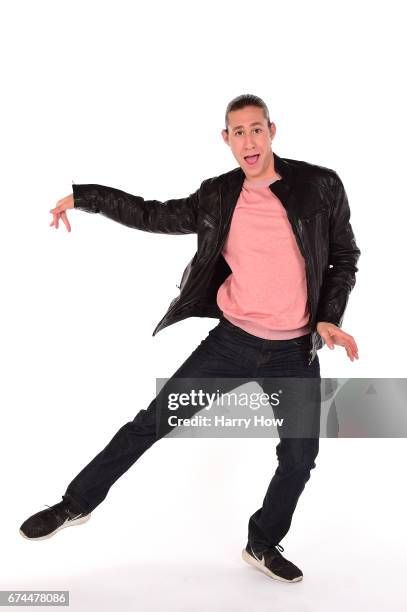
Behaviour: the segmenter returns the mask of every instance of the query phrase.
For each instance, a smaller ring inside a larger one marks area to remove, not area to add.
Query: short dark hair
[[[268,107],[265,102],[259,97],[255,95],[249,94],[243,94],[234,98],[227,106],[225,117],[225,121],[226,131],[228,131],[228,114],[232,111],[241,109],[247,106],[255,106],[261,108],[267,121],[268,127],[272,125],[271,124]]]

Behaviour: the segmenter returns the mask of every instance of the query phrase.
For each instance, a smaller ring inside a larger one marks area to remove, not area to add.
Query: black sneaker
[[[40,540],[48,538],[52,536],[60,530],[66,527],[81,524],[89,520],[91,513],[84,513],[70,501],[64,500],[29,517],[21,526],[19,532],[24,537],[33,540]]]
[[[254,551],[248,543],[246,547],[242,552],[243,560],[252,565],[272,578],[285,582],[297,582],[303,579],[303,575],[300,569],[282,556],[280,550],[283,551],[284,549],[280,544],[266,549],[260,552]]]

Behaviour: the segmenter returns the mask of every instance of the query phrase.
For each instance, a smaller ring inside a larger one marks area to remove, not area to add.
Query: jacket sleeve
[[[94,184],[72,184],[74,203],[74,208],[91,213],[99,213],[113,220],[129,227],[149,232],[171,234],[188,234],[197,232],[197,222],[200,188],[187,197],[178,199],[170,199],[162,202],[155,200],[145,200],[141,196],[133,195],[112,187]]]
[[[330,215],[329,236],[329,265],[322,286],[317,315],[317,322],[330,322],[341,328],[345,311],[351,291],[355,285],[356,280],[357,264],[361,252],[357,246],[350,221],[350,210],[347,195],[340,177],[335,173],[334,194],[333,208]]]

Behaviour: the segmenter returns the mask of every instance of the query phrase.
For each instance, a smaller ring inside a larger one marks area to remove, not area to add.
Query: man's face
[[[271,141],[275,134],[276,128],[274,122],[269,129],[262,109],[254,106],[248,106],[243,109],[232,111],[228,114],[228,132],[222,129],[222,135],[225,143],[229,145],[235,158],[248,179],[268,178],[274,174],[274,162],[271,145]]]

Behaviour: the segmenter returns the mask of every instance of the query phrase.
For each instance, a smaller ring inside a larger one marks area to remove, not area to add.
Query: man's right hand
[[[53,216],[53,219],[50,225],[55,227],[57,230],[59,226],[59,219],[61,218],[64,223],[69,233],[72,230],[67,217],[66,210],[70,208],[74,208],[74,203],[73,194],[71,194],[58,201],[56,207],[50,210]]]

